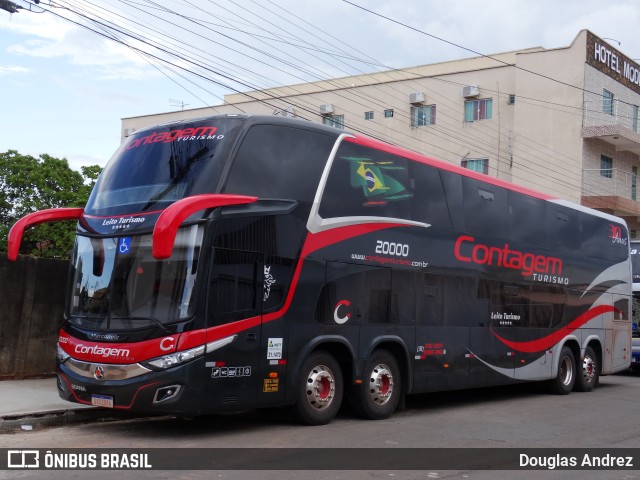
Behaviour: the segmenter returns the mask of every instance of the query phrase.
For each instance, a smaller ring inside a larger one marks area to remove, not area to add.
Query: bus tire
[[[569,394],[572,390],[576,380],[576,364],[574,355],[570,347],[564,346],[561,350],[558,362],[558,371],[556,376],[550,383],[550,388],[553,394],[564,395]]]
[[[297,400],[294,406],[294,415],[299,422],[308,425],[321,425],[329,423],[339,411],[343,395],[343,381],[342,372],[339,365],[332,355],[323,351],[313,352],[303,363],[300,372]]]
[[[361,417],[376,420],[385,419],[392,415],[398,406],[402,388],[400,370],[396,358],[386,350],[376,350],[368,360],[363,375],[363,382],[354,386],[354,391],[350,397],[352,405],[356,413]]]
[[[578,370],[574,388],[576,391],[585,392],[589,392],[593,390],[598,383],[599,371],[598,359],[592,347],[587,346],[584,355],[581,366]]]

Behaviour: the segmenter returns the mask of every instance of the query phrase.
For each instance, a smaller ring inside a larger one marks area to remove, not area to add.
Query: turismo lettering
[[[454,252],[456,259],[462,262],[471,262],[480,265],[494,266],[511,269],[520,270],[523,276],[528,276],[535,273],[540,274],[561,275],[563,266],[562,260],[555,257],[549,257],[542,255],[536,255],[532,253],[527,253],[511,249],[506,242],[503,247],[492,247],[479,243],[475,243],[475,237],[463,235],[456,240]]]
[[[208,126],[203,126],[203,127],[172,130],[168,132],[153,133],[144,137],[133,140],[127,145],[126,149],[132,149],[142,145],[146,145],[154,143],[170,143],[177,140],[193,140],[197,139],[210,140],[223,138],[222,135],[215,136],[214,134],[218,127]]]

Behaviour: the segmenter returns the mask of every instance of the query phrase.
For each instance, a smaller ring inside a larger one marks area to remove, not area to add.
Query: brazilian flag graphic
[[[356,188],[362,188],[366,202],[387,202],[409,198],[413,195],[394,177],[402,175],[406,171],[405,167],[398,166],[390,161],[383,162],[377,161],[373,161],[367,158],[348,157],[343,158],[351,162],[351,187]]]

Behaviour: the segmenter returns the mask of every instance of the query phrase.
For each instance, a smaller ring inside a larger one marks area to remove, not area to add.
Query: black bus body
[[[134,411],[193,415],[260,407],[291,405],[299,419],[312,425],[330,422],[345,397],[364,418],[385,418],[392,414],[403,394],[546,380],[555,393],[592,390],[601,376],[629,368],[631,354],[631,274],[628,230],[621,219],[351,133],[301,120],[266,116],[222,115],[147,128],[126,140],[104,169],[85,208],[41,211],[16,223],[10,239],[10,257],[15,257],[23,228],[34,223],[78,218],[77,239],[71,262],[66,315],[61,321],[58,348],[59,395],[69,401]]]

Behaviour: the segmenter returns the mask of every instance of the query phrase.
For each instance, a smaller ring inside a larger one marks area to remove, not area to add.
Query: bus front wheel
[[[298,421],[308,425],[321,425],[329,423],[335,416],[340,408],[343,395],[343,382],[342,373],[339,365],[332,355],[323,351],[313,353],[306,359],[301,368],[297,400],[293,410]]]
[[[565,346],[561,350],[558,362],[558,371],[556,377],[550,382],[551,391],[556,394],[561,395],[569,394],[573,389],[576,379],[576,364],[574,355],[572,351],[569,347]]]
[[[392,415],[398,404],[401,393],[401,376],[397,360],[392,354],[385,350],[375,350],[368,361],[363,374],[363,381],[355,385],[353,393],[350,397],[352,405],[358,415],[365,418],[377,420],[387,418]]]
[[[582,361],[581,368],[578,369],[576,381],[574,387],[576,391],[585,392],[592,391],[597,384],[598,381],[599,371],[598,359],[592,347],[586,346],[585,353]]]

